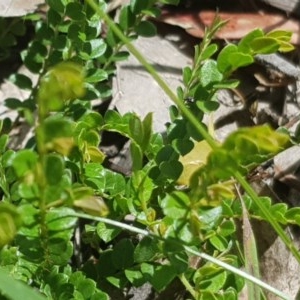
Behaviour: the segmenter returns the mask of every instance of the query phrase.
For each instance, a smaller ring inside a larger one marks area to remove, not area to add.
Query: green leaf
[[[283,203],[277,203],[271,207],[271,212],[274,217],[275,217],[277,221],[283,224],[286,224],[287,222],[286,216],[285,216],[288,210],[288,208],[287,204]]]
[[[143,124],[139,117],[133,114],[129,121],[129,129],[130,135],[135,142],[140,146],[143,144],[144,136],[144,131]]]
[[[5,266],[14,265],[18,262],[18,251],[16,247],[4,247],[4,248],[0,250],[0,256],[1,266]],[[0,289],[1,291],[1,287]]]
[[[97,38],[99,39],[94,39],[84,43],[83,49],[80,53],[80,55],[84,60],[88,60],[98,58],[104,54],[106,50],[107,45],[106,44],[103,40],[104,39]]]
[[[140,263],[148,261],[150,261],[155,258],[155,256],[159,253],[159,249],[157,243],[157,241],[149,237],[144,237],[140,242],[135,249],[134,254],[134,260],[136,263]]]
[[[190,80],[192,75],[192,71],[190,67],[188,66],[186,66],[183,70],[183,83],[187,86]]]
[[[161,206],[165,215],[175,219],[183,218],[187,216],[190,210],[190,201],[189,197],[185,193],[177,191],[167,195],[161,202]]]
[[[148,147],[151,139],[152,131],[152,125],[153,115],[152,113],[148,113],[145,117],[143,121],[142,120],[143,134],[143,138],[141,143],[141,147],[144,152]]]
[[[61,13],[63,13],[65,9],[65,1],[63,0],[47,0],[47,3],[50,7],[51,8]]]
[[[101,173],[103,169],[103,166],[97,163],[86,163],[84,167],[85,172],[85,176],[94,178],[95,177],[101,177]]]
[[[64,171],[64,161],[62,157],[56,154],[48,154],[45,159],[45,174],[48,184],[53,185],[57,185],[61,181]]]
[[[59,26],[62,20],[62,15],[57,11],[51,8],[50,8],[47,13],[47,19],[50,25],[51,24],[53,26],[58,26],[58,27],[62,33],[63,32],[62,27],[64,26]],[[64,11],[64,6],[63,9]],[[58,2],[59,4],[59,1]],[[50,41],[50,38],[49,39]]]
[[[232,70],[232,66],[228,59],[230,55],[234,55],[238,52],[238,48],[237,46],[232,44],[229,44],[223,48],[220,52],[217,58],[217,65],[220,72],[223,73],[229,72]]]
[[[89,161],[94,162],[103,163],[104,159],[105,159],[105,155],[98,147],[92,146],[88,146],[87,149],[86,157],[86,161]]]
[[[55,139],[65,137],[72,137],[74,129],[73,128],[73,124],[69,119],[60,117],[49,117],[44,121],[43,128],[44,133],[46,142],[49,142]]]
[[[112,257],[113,251],[109,249],[108,250],[101,252],[99,258],[99,262],[96,267],[97,267],[97,274],[99,274],[99,277],[102,278],[106,278],[109,276],[114,275],[117,271],[117,269],[112,262]]]
[[[131,240],[129,239],[123,239],[115,245],[113,251],[112,256],[112,260],[114,267],[120,270],[123,270],[132,266],[134,262],[134,247]]]
[[[125,31],[126,31],[133,27],[135,23],[136,19],[136,16],[132,11],[130,7],[131,6],[124,6],[121,10],[119,18],[120,27]]]
[[[203,87],[207,87],[209,85],[219,82],[223,79],[223,75],[220,72],[217,67],[217,62],[209,59],[205,61],[200,70],[200,75],[199,73],[200,81]]]
[[[9,140],[9,136],[5,134],[3,135],[1,135],[0,138],[0,152],[2,155],[5,151],[7,147]]]
[[[300,225],[300,207],[294,207],[290,209],[289,209],[285,215],[285,218],[288,220],[294,222],[292,221],[296,222],[296,224]]]
[[[48,228],[49,231],[58,233],[65,230],[68,231],[72,231],[75,226],[77,222],[77,218],[72,216],[71,216],[74,212],[75,211],[67,207],[62,207],[60,208],[56,208],[51,210],[47,212],[46,220]]]
[[[172,144],[176,150],[180,153],[180,155],[184,156],[189,153],[191,152],[194,147],[194,143],[189,139],[177,139],[173,141]]]
[[[81,27],[76,23],[71,23],[71,24],[67,29],[67,36],[70,41],[71,39],[73,44],[78,46],[79,47],[83,47],[84,40],[81,39],[83,38],[80,38],[82,35]]]
[[[213,43],[208,46],[207,47],[202,53],[201,59],[204,61],[204,60],[208,59],[217,52],[218,48],[218,45]]]
[[[106,277],[106,280],[115,287],[121,290],[125,288],[125,287],[128,283],[127,277],[126,279],[124,272],[123,274],[119,273],[112,276]]]
[[[174,160],[178,160],[179,158],[179,154],[169,145],[168,145],[164,147],[158,152],[156,157],[155,160],[158,165],[163,162],[166,161]]]
[[[138,287],[139,287],[146,283],[147,281],[145,277],[140,270],[132,269],[126,269],[125,272],[126,278],[131,282],[133,286]]]
[[[112,172],[112,171],[107,170],[101,174],[104,175],[105,185],[105,192],[109,194],[112,198],[113,197],[120,194],[124,194],[126,183],[124,177],[120,174]]]
[[[204,101],[208,100],[210,98],[210,94],[208,90],[209,89],[204,88],[200,83],[196,88],[195,92],[194,93],[194,98],[197,102],[197,100]]]
[[[88,70],[85,78],[85,82],[94,83],[103,81],[108,79],[108,75],[106,71],[102,69],[97,69],[91,68],[89,69]]]
[[[96,289],[96,282],[88,278],[85,278],[79,282],[77,286],[77,290],[82,294],[84,299],[88,299],[95,293]]]
[[[100,129],[100,128],[103,124],[103,118],[98,112],[92,111],[90,111],[86,113],[79,119],[80,121],[85,123],[85,128],[92,129]]]
[[[39,192],[38,187],[35,183],[31,184],[25,183],[27,182],[23,182],[19,184],[18,188],[18,192],[20,196],[21,197],[25,199],[37,199],[39,196]]]
[[[74,127],[71,121],[65,118],[53,116],[45,120],[42,127],[37,129],[43,131],[44,142],[46,143],[46,147],[50,150],[53,150],[57,152],[67,156],[70,152],[74,145],[73,135]]]
[[[18,99],[14,98],[6,98],[4,102],[6,107],[10,109],[21,109],[23,106],[24,105],[23,102]]]
[[[219,206],[212,208],[201,212],[201,226],[206,230],[211,230],[217,226],[222,218],[222,208]]]
[[[163,291],[172,281],[177,275],[176,269],[172,266],[168,265],[157,265],[159,266],[155,266],[154,273],[151,279],[150,278],[150,282],[155,290],[159,292]]]
[[[148,0],[133,0],[131,1],[130,2],[130,6],[132,13],[136,15],[138,14],[143,10],[147,9],[150,3],[150,1]]]
[[[227,278],[227,273],[224,271],[222,271],[212,276],[209,276],[209,278],[202,278],[205,280],[200,280],[202,281],[198,283],[199,289],[208,291],[211,293],[216,293],[220,291],[223,287],[225,283]]]
[[[229,220],[222,222],[217,231],[219,235],[223,236],[224,237],[228,236],[232,234],[236,231],[236,227],[234,222],[230,220]]]
[[[157,34],[157,30],[155,25],[152,22],[148,21],[142,21],[137,25],[135,29],[138,35],[145,37],[152,37],[156,35]]]
[[[26,175],[26,173],[32,173],[35,169],[37,164],[38,158],[36,153],[30,150],[25,149],[17,152],[15,156],[13,158],[12,165],[18,177],[21,177]]]
[[[281,41],[279,42],[280,46],[278,50],[280,52],[289,52],[294,50],[295,48],[292,44],[288,42]]]
[[[85,19],[85,14],[82,5],[76,2],[69,2],[66,7],[65,14],[72,19],[76,21],[80,21]]]
[[[151,280],[150,279],[154,274],[154,265],[147,263],[142,263],[141,266],[141,271],[147,278],[147,280]]]
[[[90,131],[85,131],[80,138],[81,139],[87,143],[87,145],[91,146],[98,147],[100,142],[100,138],[99,133],[95,130],[88,130]]]
[[[238,86],[240,82],[239,80],[234,79],[230,79],[228,80],[224,80],[218,83],[214,83],[213,86],[213,88],[218,89],[233,89],[237,87],[238,87]]]
[[[164,175],[170,179],[175,180],[177,180],[181,174],[183,170],[183,165],[177,160],[169,160],[171,161],[163,162],[159,165],[159,168],[163,175]]]
[[[51,260],[52,264],[62,266],[66,265],[70,260],[73,254],[73,243],[70,241],[64,240],[60,238],[50,238],[49,241],[49,259]]]
[[[98,216],[102,217],[107,215],[108,213],[108,209],[105,203],[101,197],[95,196],[88,196],[75,200],[74,201],[74,206],[79,208],[83,210],[85,212],[89,214],[94,216]]]
[[[292,37],[293,33],[292,31],[280,30],[275,30],[266,34],[266,37],[275,38],[273,39],[279,40],[285,42],[289,42]]]
[[[254,39],[265,36],[264,35],[264,32],[260,29],[255,29],[247,34],[246,36],[242,38],[238,44],[238,51],[247,54],[251,54],[252,52],[252,48],[251,50],[250,44]]]
[[[130,145],[130,149],[132,160],[132,170],[135,171],[141,170],[143,166],[143,155],[142,150],[140,146],[133,142]]]
[[[186,130],[191,138],[198,142],[202,141],[203,139],[203,137],[195,127],[195,126],[191,124],[193,123],[188,122],[186,125]],[[198,114],[198,118],[203,118],[202,117],[202,116],[200,117]],[[204,127],[206,126],[204,125],[203,125]]]
[[[45,58],[46,57],[48,53],[48,49],[42,43],[35,41],[30,45],[30,48],[26,51],[22,52],[22,57],[25,65],[31,72],[35,73],[39,73],[43,65]]]
[[[91,300],[110,300],[110,298],[108,294],[101,291],[99,291],[95,293],[91,298]],[[230,298],[229,300],[231,300]]]
[[[64,50],[69,49],[68,43],[68,39],[67,36],[63,35],[59,35],[54,39],[52,44],[53,48],[55,48],[59,50]]]
[[[18,300],[20,299],[20,295],[22,295],[22,298],[26,299],[37,300],[44,300],[47,298],[40,294],[33,288],[29,287],[26,283],[20,281],[13,278],[7,271],[2,268],[0,268],[0,291],[7,296],[12,300]]]
[[[32,83],[31,79],[27,76],[23,74],[18,73],[11,75],[9,78],[9,80],[17,86],[22,89],[26,89],[30,90],[32,87]]]
[[[16,207],[11,204],[2,202],[0,204],[0,249],[5,245],[11,242],[14,238],[18,230],[21,226],[22,223],[21,216],[17,210]]]
[[[57,111],[63,108],[66,101],[70,101],[83,96],[85,92],[84,85],[84,77],[83,70],[81,66],[74,63],[68,62],[62,62],[54,67],[48,71],[41,81],[38,96],[38,100],[41,107],[40,110],[45,113],[51,111]]]
[[[199,109],[205,113],[210,113],[217,110],[219,108],[220,104],[216,101],[203,101],[199,100],[201,101],[196,101],[196,104]]]
[[[239,168],[238,159],[241,155],[239,157],[238,155],[226,150],[222,149],[218,149],[211,152],[207,160],[207,165],[209,165],[209,167],[219,179],[223,179],[226,180],[230,178],[232,176],[233,172]],[[196,180],[195,183],[197,182]]]
[[[128,137],[130,137],[129,128],[129,121],[132,116],[132,114],[126,114],[122,116],[117,112],[112,110],[108,110],[105,114],[104,118],[105,124],[104,128],[103,129],[111,130],[119,133]]]
[[[268,197],[259,197],[259,200],[262,206],[263,204],[267,210],[271,210],[272,202],[272,200]],[[252,212],[257,215],[263,217],[260,209],[254,202],[251,207],[251,212]]]
[[[106,243],[107,243],[113,240],[117,236],[119,235],[122,230],[121,229],[111,225],[99,222],[97,225],[97,229],[96,230],[99,237]]]
[[[231,65],[232,66],[232,70],[235,70],[241,67],[247,66],[253,63],[254,62],[254,58],[251,55],[242,53],[243,52],[235,52],[237,53],[233,53],[228,56],[228,61]]]
[[[255,39],[251,41],[250,46],[252,50],[253,51],[257,54],[270,54],[275,52],[280,48],[280,44],[278,42],[275,38],[267,37],[262,37],[260,38],[255,38]]]
[[[151,137],[149,145],[147,151],[147,153],[150,152],[152,156],[156,156],[158,152],[163,146],[163,139],[162,134],[158,133],[154,133]]]
[[[19,206],[18,210],[19,212],[22,216],[23,226],[19,229],[19,234],[32,237],[39,237],[39,229],[37,225],[38,213],[40,212],[30,204],[26,204],[24,205]]]
[[[185,272],[188,268],[189,266],[189,262],[187,254],[184,252],[181,252],[177,253],[172,253],[168,255],[168,258],[172,266],[173,267],[174,267],[177,273],[177,274],[181,274]]]
[[[130,55],[131,54],[127,51],[119,51],[119,52],[115,54],[112,56],[111,57],[111,61],[113,62],[117,62],[127,60]]]
[[[189,258],[187,254],[184,250],[182,245],[175,244],[173,240],[167,240],[164,244],[164,251],[169,260],[171,265],[176,269],[177,274],[181,274],[186,271],[189,266]]]
[[[232,156],[236,159],[241,161],[243,160],[242,164],[251,163],[255,163],[260,162],[266,158],[270,154],[276,154],[286,146],[289,142],[289,138],[286,134],[274,131],[269,125],[265,125],[248,128],[242,128],[233,133],[228,136],[223,145],[223,148],[230,152]]]
[[[253,59],[252,55],[245,53],[239,51],[237,46],[232,44],[229,44],[222,49],[218,56],[217,60],[217,64],[218,68],[221,73],[229,73],[235,70],[240,67],[246,66],[252,63],[253,63],[254,59]]]
[[[146,204],[150,201],[154,187],[154,185],[152,181],[144,171],[137,171],[136,173],[135,171],[131,178],[131,184],[133,193],[135,194],[138,199],[138,201],[141,205],[142,206]]]

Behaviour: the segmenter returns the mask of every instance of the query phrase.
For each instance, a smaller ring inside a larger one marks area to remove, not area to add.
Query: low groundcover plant
[[[221,50],[212,40],[215,33],[227,23],[217,17],[207,30],[202,42],[195,47],[194,64],[183,69],[183,84],[174,94],[131,42],[140,36],[152,36],[156,34],[156,28],[149,18],[159,16],[159,3],[177,4],[177,0],[134,0],[121,8],[118,20],[113,22],[105,12],[105,1],[49,0],[46,18],[35,14],[24,17],[36,28],[34,38],[21,54],[24,65],[39,77],[35,85],[28,76],[17,73],[10,78],[20,88],[30,90],[30,96],[24,102],[14,98],[6,99],[6,107],[18,111],[19,119],[32,126],[33,136],[24,149],[17,150],[9,148],[9,133],[13,126],[6,120],[1,120],[0,154],[0,184],[2,195],[0,206],[0,290],[2,299],[20,299],[20,295],[27,299],[116,299],[116,290],[122,296],[132,287],[139,287],[148,282],[158,294],[164,291],[177,280],[182,299],[237,299],[247,281],[249,299],[261,299],[264,288],[285,299],[290,298],[260,280],[255,245],[248,255],[248,245],[239,246],[236,221],[251,217],[269,222],[300,263],[300,255],[282,229],[282,225],[299,224],[299,208],[289,209],[286,204],[273,204],[269,198],[257,196],[244,178],[250,170],[291,144],[289,135],[272,129],[267,125],[239,129],[228,136],[222,144],[217,142],[202,122],[203,116],[218,109],[217,92],[221,89],[234,89],[240,83],[231,77],[234,71],[253,63],[255,55],[289,51],[294,48],[289,42],[291,34],[285,31],[274,31],[266,33],[259,29],[252,31],[237,44],[228,44]],[[111,80],[115,73],[115,63],[128,57],[129,53],[134,54],[175,103],[170,109],[171,122],[166,126],[166,137],[152,131],[152,113],[142,119],[132,112],[122,115],[111,109],[102,114],[93,109],[91,101],[97,98],[108,99],[111,95]],[[130,140],[132,171],[128,176],[115,172],[104,166],[105,154],[99,149],[104,131],[117,132]],[[196,148],[205,156],[205,163],[187,174],[183,157]],[[247,272],[240,271],[244,265]]]

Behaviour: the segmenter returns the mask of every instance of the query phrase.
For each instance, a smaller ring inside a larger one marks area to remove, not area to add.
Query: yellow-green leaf
[[[188,155],[182,156],[180,157],[179,161],[182,163],[183,167],[183,171],[181,175],[177,181],[178,184],[181,185],[189,186],[190,179],[193,173],[206,163],[207,158],[210,152],[211,152],[211,148],[208,143],[204,140],[203,141],[196,143],[192,151],[187,154]]]

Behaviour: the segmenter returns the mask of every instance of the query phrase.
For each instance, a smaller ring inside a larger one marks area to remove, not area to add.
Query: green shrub
[[[239,182],[248,195],[244,196],[242,202],[253,218],[264,219],[270,223],[300,262],[300,255],[285,234],[280,224],[299,224],[299,209],[290,209],[284,204],[272,205],[270,199],[258,197],[243,177],[254,166],[268,159],[288,145],[289,137],[266,126],[240,129],[232,134],[220,146],[210,135],[202,122],[203,116],[218,109],[216,94],[220,89],[237,87],[239,82],[230,78],[234,70],[252,64],[255,55],[291,50],[289,32],[277,31],[267,34],[258,29],[251,32],[236,45],[230,43],[218,53],[218,45],[212,42],[213,35],[225,24],[216,17],[200,45],[196,46],[193,66],[183,68],[183,86],[179,87],[176,96],[130,42],[139,37],[156,35],[155,25],[146,17],[160,15],[158,2],[174,4],[178,1],[133,0],[121,9],[118,22],[113,22],[105,12],[105,1],[48,0],[47,19],[32,18],[36,35],[21,56],[26,68],[39,76],[35,86],[29,77],[19,74],[13,76],[15,85],[31,91],[29,98],[23,102],[18,99],[6,99],[6,106],[15,110],[34,128],[34,140],[27,148],[16,151],[8,148],[9,136],[2,131],[0,139],[0,186],[3,194],[0,207],[0,290],[4,298],[19,299],[21,293],[32,299],[108,299],[111,287],[121,290],[132,286],[139,287],[148,281],[157,292],[163,291],[178,277],[191,298],[196,299],[237,299],[246,279],[287,299],[285,295],[239,269],[248,263],[249,256],[236,255],[236,221],[244,215],[241,204],[237,198],[234,182]],[[110,80],[115,74],[115,63],[128,57],[129,52],[136,56],[175,103],[170,109],[172,123],[168,126],[166,139],[159,133],[152,133],[152,116],[150,112],[143,120],[132,112],[124,115],[109,110],[103,115],[93,111],[91,101],[96,98],[107,99],[111,96]],[[99,149],[102,131],[115,131],[129,139],[133,163],[131,176],[126,177],[102,166],[105,156]],[[183,190],[178,187],[178,180],[186,167],[181,158],[200,143],[206,152],[207,160],[184,179],[186,185]],[[261,293],[259,287],[249,285],[248,289],[257,295]],[[130,214],[134,221],[129,226],[124,220]],[[87,249],[89,254],[88,260],[83,259]],[[250,259],[257,259],[254,250]],[[103,34],[104,20],[107,32]],[[125,44],[130,52],[124,51]],[[20,282],[26,282],[32,289]]]

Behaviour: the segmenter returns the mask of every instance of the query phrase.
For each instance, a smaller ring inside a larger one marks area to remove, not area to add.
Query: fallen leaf
[[[289,18],[289,19],[285,16],[280,14],[262,13],[237,13],[219,12],[218,15],[223,20],[228,20],[228,23],[214,36],[219,39],[239,39],[243,37],[248,33],[256,28],[260,28],[267,32],[280,29],[290,31],[293,33],[291,42],[300,46],[300,23],[297,19]],[[196,37],[202,38],[206,27],[210,26],[217,12],[211,11],[192,12],[188,11],[182,13],[170,11],[164,11],[160,19],[162,21],[169,24],[179,26],[185,29],[190,34]]]
[[[189,186],[190,179],[193,173],[206,163],[208,155],[210,154],[211,150],[211,148],[208,143],[204,140],[203,141],[197,142],[191,152],[190,152],[184,156],[181,156],[179,160],[182,163],[183,167],[183,171],[180,177],[176,182],[180,185]]]

